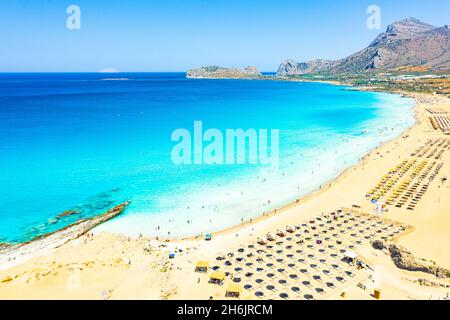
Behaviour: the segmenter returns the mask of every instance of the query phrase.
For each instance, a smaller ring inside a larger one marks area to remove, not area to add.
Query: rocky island
[[[243,69],[231,68],[226,68],[218,66],[207,66],[188,70],[186,74],[186,78],[207,79],[257,79],[263,76],[262,75],[256,68],[257,67],[249,66]]]

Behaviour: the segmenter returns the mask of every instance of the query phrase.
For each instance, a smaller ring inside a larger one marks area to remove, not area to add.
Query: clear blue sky
[[[0,72],[69,71],[97,71],[104,68],[113,67],[121,71],[184,71],[189,68],[213,64],[238,67],[254,65],[263,71],[275,71],[282,59],[291,58],[300,61],[317,58],[334,59],[343,57],[365,47],[381,31],[366,29],[366,9],[371,3],[381,7],[382,31],[393,21],[412,16],[438,26],[449,24],[450,0],[344,0],[340,1],[316,0],[273,1],[257,0],[106,0],[10,0],[0,1]],[[71,3],[81,7],[81,30],[70,30],[66,28],[67,8]]]

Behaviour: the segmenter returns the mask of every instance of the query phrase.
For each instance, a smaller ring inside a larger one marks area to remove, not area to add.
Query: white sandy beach
[[[210,299],[224,299],[226,290],[232,282],[231,276],[227,276],[221,286],[208,283],[211,270],[204,274],[194,272],[197,261],[209,261],[210,266],[221,264],[215,258],[255,244],[257,237],[265,238],[267,233],[286,229],[286,225],[298,225],[341,208],[349,208],[357,204],[362,212],[373,214],[375,207],[365,196],[368,190],[374,187],[383,175],[402,161],[416,159],[422,162],[425,158],[411,157],[416,149],[431,139],[447,139],[441,158],[434,161],[444,164],[413,211],[389,205],[383,217],[408,227],[408,232],[388,241],[405,247],[417,257],[429,260],[446,269],[450,269],[450,254],[447,248],[450,243],[450,184],[442,179],[450,174],[449,136],[433,128],[428,118],[429,114],[426,108],[438,107],[450,112],[450,101],[444,97],[416,95],[416,124],[399,138],[389,142],[372,151],[357,165],[348,169],[335,180],[321,190],[268,215],[236,227],[216,233],[210,242],[199,239],[178,240],[164,243],[145,238],[131,239],[125,236],[103,233],[90,236],[86,234],[55,249],[45,251],[45,255],[35,256],[0,272],[0,299]],[[373,289],[380,289],[382,299],[437,299],[445,297],[450,290],[449,278],[438,278],[429,273],[399,270],[385,251],[374,250],[368,242],[357,249],[358,255],[371,267],[372,271],[351,269],[357,276],[334,288],[326,289],[324,294],[313,292],[314,299],[373,299]],[[241,299],[259,299],[254,290],[242,289]],[[276,281],[287,279],[289,284],[302,282],[282,274],[277,276]],[[295,253],[303,245],[293,244],[291,248],[285,248],[283,254]],[[290,298],[300,299],[316,288],[312,287],[303,289],[304,294]],[[420,285],[417,279],[425,279],[434,285]],[[350,242],[345,236],[342,245],[344,249]],[[176,252],[176,258],[169,259],[168,252]],[[272,298],[280,298],[279,291],[275,291]],[[314,255],[316,247],[307,252]],[[333,220],[330,224],[337,227],[337,222]],[[242,263],[243,274],[247,267]],[[342,266],[344,271],[352,267]],[[262,300],[272,297],[265,295]],[[307,276],[315,276],[314,271]],[[13,254],[20,256],[20,251]]]

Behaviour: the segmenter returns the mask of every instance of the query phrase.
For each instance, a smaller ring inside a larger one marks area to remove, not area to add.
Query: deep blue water
[[[237,80],[188,80],[180,73],[84,74],[0,74],[0,204],[0,242],[14,242],[28,240],[38,235],[58,229],[78,219],[102,213],[122,201],[131,200],[131,204],[123,216],[103,225],[98,229],[135,234],[179,236],[212,231],[238,223],[313,190],[336,175],[347,166],[356,162],[363,154],[383,141],[393,138],[413,123],[412,100],[393,95],[346,90],[342,87],[316,83]],[[212,166],[174,165],[171,160],[171,133],[178,128],[192,129],[194,120],[202,120],[204,128],[231,129],[280,129],[280,168],[276,170],[256,165]],[[75,210],[78,214],[60,219],[54,218],[65,210]]]

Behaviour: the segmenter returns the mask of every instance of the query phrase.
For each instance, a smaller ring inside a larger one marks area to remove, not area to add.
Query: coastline
[[[404,133],[405,131],[399,131],[395,137],[391,137],[384,141],[378,141],[377,146],[373,146],[358,158],[353,159],[354,164],[344,167],[338,172],[336,171],[333,177],[327,177],[321,184],[317,183],[314,189],[303,194],[295,194],[291,199],[295,197],[295,200],[281,202],[274,207],[273,205],[269,211],[265,211],[251,218],[247,218],[240,223],[237,222],[230,226],[217,228],[205,233],[200,233],[184,236],[177,236],[173,235],[167,236],[162,235],[150,236],[144,234],[144,238],[153,239],[165,242],[172,242],[202,238],[207,233],[216,234],[220,234],[228,232],[247,224],[258,221],[289,209],[298,204],[304,200],[316,195],[330,187],[330,185],[337,181],[349,170],[355,166],[357,166],[369,153],[378,148],[383,144],[396,139]],[[335,81],[309,81],[301,79],[286,79],[288,81],[297,82],[316,82],[334,85],[344,88],[354,88],[351,86],[339,83]],[[103,232],[115,234],[119,234],[125,236],[137,237],[137,234],[129,234],[125,231],[124,233],[114,230],[101,230],[98,232]],[[277,78],[275,79],[267,79],[265,80],[278,81],[283,81],[284,79]],[[412,109],[415,118],[417,117],[414,105]],[[63,228],[51,233],[57,233],[67,228]],[[97,233],[97,229],[93,229],[94,233]],[[393,95],[401,95],[398,93],[393,93]],[[355,88],[358,90],[362,90],[362,88]],[[248,81],[252,79],[244,79]],[[408,96],[413,98],[413,96]]]
[[[142,246],[147,246],[160,257],[180,246],[186,249],[176,258],[182,260],[177,267],[171,265],[171,275],[165,274],[157,279],[163,278],[166,286],[175,279],[186,276],[186,270],[190,270],[196,258],[210,257],[213,252],[228,250],[228,248],[238,247],[241,243],[255,239],[256,234],[264,234],[268,229],[273,231],[278,227],[286,226],[292,219],[308,219],[319,214],[317,208],[324,212],[342,207],[349,207],[353,204],[358,204],[367,212],[373,211],[372,206],[366,202],[362,193],[360,197],[355,197],[355,192],[351,192],[342,198],[327,202],[322,200],[333,198],[336,194],[341,195],[336,190],[349,183],[348,179],[354,179],[357,172],[368,174],[364,167],[375,162],[383,171],[389,167],[393,166],[392,160],[381,159],[380,155],[399,152],[400,145],[413,134],[427,126],[425,122],[425,109],[430,103],[422,103],[429,98],[423,98],[423,95],[405,95],[415,97],[417,103],[414,108],[415,116],[415,122],[413,126],[402,133],[396,138],[390,140],[366,154],[357,164],[346,169],[324,187],[278,209],[264,216],[215,233],[212,241],[207,243],[198,237],[194,237],[164,241],[157,241],[148,238],[130,239],[120,235],[101,233],[88,240],[97,247],[102,248],[108,242],[118,242],[120,247],[125,245],[142,250]],[[61,247],[47,257],[43,256],[33,258],[29,261],[6,271],[28,269],[48,259],[68,259]],[[182,286],[176,290],[170,289],[167,297],[174,298],[190,297],[191,292]],[[151,292],[145,291],[145,298],[161,298],[166,289],[152,288]],[[387,216],[396,220],[405,220],[401,213],[392,210],[394,214],[388,213]],[[81,251],[85,250],[82,244],[67,243],[64,247],[70,247],[74,246]],[[367,179],[371,184],[375,184],[377,172]],[[399,240],[414,237],[416,231],[403,236]],[[118,250],[114,250],[105,255],[105,257],[113,257]],[[439,263],[448,263],[449,257],[444,257]],[[0,283],[0,297],[9,290],[4,291]],[[353,188],[359,189],[359,184],[368,184],[359,181]],[[114,294],[117,299],[125,295]],[[439,97],[437,103],[445,103]],[[198,292],[191,297],[199,298]],[[173,263],[165,260],[164,265]],[[413,144],[406,148],[408,149],[414,148]],[[68,297],[72,297],[73,292],[69,292]],[[409,244],[417,242],[407,240]],[[0,280],[4,274],[0,272]],[[415,137],[419,141],[423,140],[419,138]],[[437,255],[432,257],[436,260]],[[408,223],[414,226],[415,223]],[[341,204],[336,206],[336,202]],[[187,291],[190,295],[185,295]],[[85,293],[81,296],[86,297]]]
[[[372,154],[382,149],[384,145],[401,141],[402,136],[406,135],[417,125],[418,119],[418,115],[417,100],[413,108],[414,116],[414,122],[411,127],[399,133],[399,135],[382,143],[378,146],[368,151],[359,159],[357,163],[346,168],[339,173],[333,178],[327,181],[317,189],[305,195],[299,197],[294,201],[290,202],[253,219],[243,222],[231,227],[220,230],[216,232],[212,232],[213,235],[220,235],[230,233],[237,231],[244,226],[253,224],[270,218],[276,215],[280,215],[284,212],[304,203],[306,201],[325,192],[333,186],[347,177],[353,170],[359,166]],[[347,85],[334,81],[304,81],[307,82],[316,82],[325,83],[330,85],[355,87]],[[168,242],[190,240],[197,239],[202,236],[194,236],[181,239],[164,239]],[[404,93],[391,93],[413,98],[416,100],[417,96],[412,94]],[[361,90],[366,91],[365,89],[371,89],[369,88],[361,87]]]
[[[333,178],[324,182],[319,188],[304,195],[299,196],[296,200],[284,204],[249,220],[238,223],[230,227],[222,228],[209,234],[220,235],[234,232],[244,226],[262,221],[275,215],[281,214],[285,211],[291,209],[305,201],[324,192],[337,182],[344,178],[352,169],[356,167],[371,153],[382,147],[385,144],[398,139],[414,127],[417,121],[417,101],[413,107],[414,117],[414,122],[412,126],[404,131],[399,133],[398,136],[384,142],[367,152],[354,164],[342,170]],[[371,91],[370,87],[357,87],[350,85],[341,83],[337,81],[317,81],[305,79],[275,78],[258,79],[252,78],[244,78],[243,80],[259,80],[282,81],[321,83],[351,88],[362,91]],[[204,238],[204,233],[185,237],[166,237],[162,236],[152,237],[144,237],[145,239],[176,243],[188,240],[195,240]],[[38,238],[37,240],[61,233],[77,224],[75,223]],[[14,248],[20,248],[35,241],[35,239],[27,242],[12,246],[6,243],[4,247],[9,249],[9,253]],[[404,93],[392,92],[391,94],[400,95],[416,99],[415,95]],[[117,234],[113,232],[105,232],[120,236],[129,236],[125,234]],[[213,77],[207,77],[205,78],[193,78],[196,79],[218,79]],[[104,220],[95,226],[97,226],[115,217]],[[0,257],[6,252],[0,249]],[[99,219],[102,215],[93,218],[96,220]],[[228,80],[236,80],[236,78],[231,78]],[[92,232],[96,233],[94,226]],[[71,241],[68,237],[67,241]],[[35,252],[34,256],[38,255]]]

